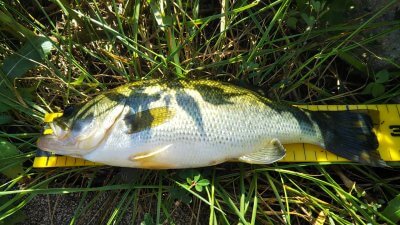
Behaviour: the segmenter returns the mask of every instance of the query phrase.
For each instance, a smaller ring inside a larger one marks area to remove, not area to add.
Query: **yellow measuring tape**
[[[316,111],[333,111],[356,110],[362,110],[370,115],[374,123],[374,128],[379,142],[379,146],[378,150],[383,160],[389,162],[400,161],[400,104],[383,104],[381,105],[302,105],[298,107]],[[280,162],[339,162],[348,161],[329,152],[317,146],[308,144],[291,144],[289,145],[284,145],[287,151],[286,155]],[[54,167],[94,166],[103,164],[92,162],[78,158],[66,156],[50,155],[52,154],[39,151],[39,155],[35,157],[33,167],[37,168]],[[51,122],[55,118],[60,117],[62,113],[45,114],[44,122]],[[43,134],[51,134],[53,130],[47,129]]]

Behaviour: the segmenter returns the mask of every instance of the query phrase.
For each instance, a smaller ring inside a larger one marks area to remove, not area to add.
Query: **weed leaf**
[[[197,185],[195,187],[196,191],[201,192],[202,192],[203,188],[203,186]]]
[[[179,187],[175,187],[170,190],[170,195],[172,199],[182,201],[183,203],[190,204],[192,202],[192,198],[191,197],[187,191]]]
[[[22,210],[20,210],[15,212],[11,215],[2,220],[0,220],[0,225],[10,225],[19,224],[23,222],[27,219],[27,217]],[[0,198],[0,205],[8,204],[6,203],[10,200],[5,196],[1,197]]]
[[[378,97],[384,94],[385,90],[385,86],[379,83],[373,83],[373,84],[371,92],[373,96],[374,97]]]
[[[321,6],[321,2],[317,1],[312,1],[312,5],[314,9],[316,12],[320,12],[322,7]]]
[[[400,195],[398,195],[390,201],[389,202],[387,207],[383,210],[382,214],[391,220],[395,223],[398,223],[396,222],[400,221]]]
[[[2,69],[5,74],[11,79],[22,76],[29,70],[37,66],[44,61],[45,57],[49,54],[52,48],[52,44],[47,37],[38,36],[29,40],[15,53],[5,58],[3,62]]]
[[[143,221],[139,224],[144,225],[153,225],[155,224],[152,218],[150,213],[146,213],[144,216],[144,221]]]
[[[202,186],[206,186],[210,184],[210,183],[208,179],[203,179],[199,181],[198,180],[197,185]]]
[[[6,104],[1,101],[0,102],[0,113],[6,112],[11,109],[12,109],[12,107]]]
[[[382,84],[388,81],[389,81],[390,75],[388,71],[386,70],[382,70],[380,71],[375,75],[376,79],[376,83],[378,83]]]
[[[366,74],[367,72],[367,67],[365,63],[364,63],[356,57],[350,53],[343,51],[342,50],[339,54],[339,57],[346,62],[352,66],[356,69]]]
[[[297,21],[299,21],[294,17],[289,17],[286,22],[287,22],[288,27],[292,29],[296,29],[297,25]]]
[[[12,179],[18,177],[23,171],[22,162],[12,165],[9,162],[12,160],[6,160],[9,158],[16,155],[20,154],[20,151],[14,145],[7,141],[3,139],[0,139],[0,168],[2,168],[0,172],[6,176]]]
[[[13,121],[13,119],[11,115],[4,113],[0,113],[0,125],[8,124],[9,123]]]
[[[158,2],[159,4],[158,6],[156,1],[152,0],[148,0],[147,2],[149,3],[154,17],[157,23],[160,28],[160,29],[164,31],[165,27],[163,9],[163,1]]]

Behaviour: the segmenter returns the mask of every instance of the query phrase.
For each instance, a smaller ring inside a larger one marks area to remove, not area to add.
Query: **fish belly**
[[[235,154],[235,152],[244,152],[243,148],[210,143],[194,142],[179,142],[175,141],[170,143],[154,143],[138,146],[133,149],[132,147],[128,147],[100,148],[84,156],[84,158],[91,161],[100,162],[109,165],[124,167],[148,168],[155,169],[164,169],[185,168],[209,166],[214,165],[228,161],[235,161],[242,154]]]

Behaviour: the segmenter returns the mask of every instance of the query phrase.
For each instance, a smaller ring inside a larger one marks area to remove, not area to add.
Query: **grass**
[[[144,1],[45,1],[0,1],[0,59],[3,65],[0,71],[0,135],[1,145],[0,224],[10,224],[25,220],[24,210],[47,195],[50,200],[47,213],[62,207],[64,197],[78,194],[77,204],[66,224],[126,224],[233,224],[395,224],[396,222],[382,213],[388,202],[399,194],[398,168],[378,169],[352,164],[329,165],[310,163],[277,164],[265,166],[229,163],[208,168],[185,170],[154,171],[105,167],[38,169],[32,168],[32,161],[36,148],[35,142],[41,131],[44,112],[61,112],[67,105],[84,102],[103,91],[134,80],[152,78],[181,79],[209,78],[254,85],[272,99],[292,103],[342,104],[347,103],[391,103],[400,93],[399,72],[400,66],[395,59],[385,57],[374,51],[372,46],[400,27],[400,20],[387,21],[380,19],[397,1],[390,1],[369,13],[362,13],[354,17],[348,1],[274,1]],[[374,60],[385,64],[378,70],[369,65]],[[52,50],[40,47],[50,43]],[[370,89],[364,88],[369,84],[373,84]]]

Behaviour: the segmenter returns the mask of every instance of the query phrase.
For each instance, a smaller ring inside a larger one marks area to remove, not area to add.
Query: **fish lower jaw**
[[[37,145],[39,149],[59,155],[65,155],[79,158],[83,158],[82,152],[85,152],[81,150],[80,150],[76,144],[66,145],[61,145],[60,143],[57,139],[49,137],[40,137],[37,142]]]

